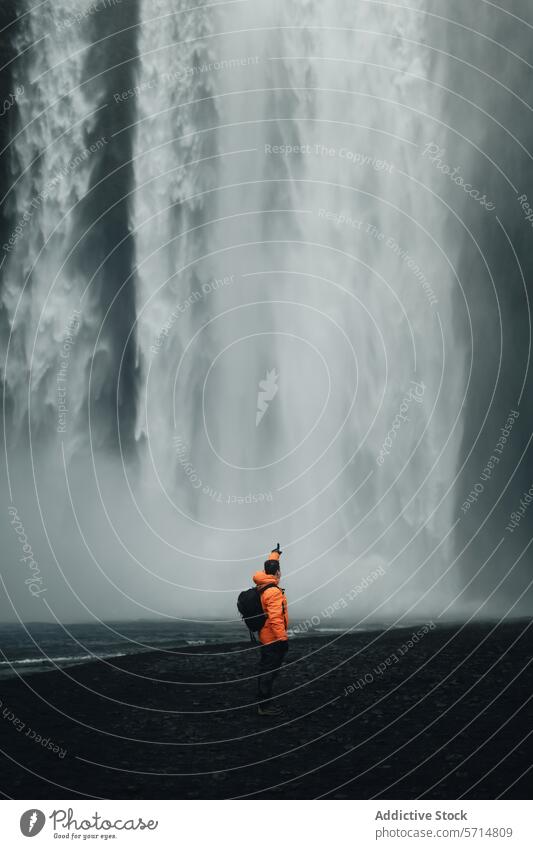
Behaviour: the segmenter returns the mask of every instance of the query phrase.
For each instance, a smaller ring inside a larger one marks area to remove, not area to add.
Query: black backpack
[[[268,589],[274,587],[278,588],[277,583],[271,583],[259,588],[255,587],[244,591],[239,594],[237,602],[237,608],[250,632],[253,640],[253,632],[259,632],[266,623],[267,617],[263,610],[261,598],[262,593]]]

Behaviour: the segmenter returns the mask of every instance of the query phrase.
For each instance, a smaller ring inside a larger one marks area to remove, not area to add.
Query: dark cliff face
[[[6,236],[12,231],[14,218],[9,200],[9,192],[12,182],[10,145],[17,119],[17,112],[12,67],[15,56],[14,41],[17,29],[17,12],[20,6],[19,0],[5,0],[0,5],[0,112],[3,113],[0,118],[0,246],[4,243]],[[5,339],[9,328],[9,324],[2,297],[0,297],[0,338]],[[0,248],[0,296],[4,281],[3,272],[4,252]],[[3,362],[0,366],[0,402],[4,397]],[[10,400],[6,397],[6,413],[10,413]],[[0,433],[4,427],[0,424]]]
[[[516,0],[503,12],[455,1],[446,6],[446,16],[462,25],[436,23],[437,45],[445,53],[434,54],[432,78],[450,91],[441,92],[441,114],[447,125],[435,141],[445,150],[444,160],[454,167],[459,166],[465,179],[496,206],[490,212],[448,179],[443,177],[443,194],[450,207],[447,240],[463,290],[456,295],[455,329],[458,336],[470,340],[464,365],[468,383],[463,416],[463,440],[460,465],[465,464],[457,479],[457,554],[472,597],[486,597],[494,590],[494,597],[513,603],[526,592],[518,607],[524,609],[532,573],[527,552],[521,556],[533,529],[533,509],[526,510],[517,527],[506,531],[510,517],[533,482],[533,457],[530,443],[533,402],[530,356],[531,337],[530,306],[533,301],[533,228],[519,199],[525,194],[533,207],[533,120],[531,52],[531,6]],[[520,414],[510,429],[505,427],[512,410]],[[432,3],[433,12],[443,14],[439,3]],[[523,16],[530,26],[513,16]]]
[[[90,19],[87,36],[88,44],[80,91],[88,95],[98,111],[96,119],[87,133],[87,145],[96,144],[100,138],[106,142],[95,155],[88,192],[76,213],[75,228],[78,237],[84,234],[72,258],[72,266],[81,269],[90,286],[89,303],[101,322],[101,340],[93,365],[93,389],[90,399],[93,420],[97,428],[96,440],[100,444],[115,448],[119,434],[125,449],[132,446],[136,409],[135,324],[135,248],[130,226],[134,184],[133,145],[137,117],[135,99],[117,102],[113,94],[130,89],[137,83],[139,18],[139,0],[124,0],[120,4],[111,5]]]
[[[14,87],[12,71],[12,65],[15,55],[13,43],[17,27],[17,0],[5,0],[0,6],[0,152],[0,198],[4,198],[11,184],[9,162],[9,147],[16,116],[16,102],[12,102]],[[0,233],[3,238],[9,226],[7,205],[3,202],[0,206]]]

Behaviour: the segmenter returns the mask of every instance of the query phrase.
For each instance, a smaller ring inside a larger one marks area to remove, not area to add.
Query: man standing
[[[258,679],[258,715],[263,716],[276,716],[281,713],[281,709],[269,703],[271,698],[274,680],[286,656],[288,649],[288,621],[287,602],[283,590],[278,586],[281,575],[280,566],[280,552],[278,543],[278,548],[270,553],[269,558],[264,565],[264,571],[257,571],[252,579],[260,593],[262,607],[267,619],[258,636],[261,644],[260,653],[260,673]]]

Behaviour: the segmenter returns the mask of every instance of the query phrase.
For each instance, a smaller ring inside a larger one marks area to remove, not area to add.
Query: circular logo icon
[[[33,837],[40,833],[44,826],[46,821],[45,815],[41,810],[35,809],[30,809],[23,813],[20,819],[20,828],[23,835],[27,837]]]

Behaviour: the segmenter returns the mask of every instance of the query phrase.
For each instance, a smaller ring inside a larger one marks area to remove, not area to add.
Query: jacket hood
[[[262,571],[258,571],[253,575],[253,579],[254,583],[258,586],[262,586],[266,584],[272,583],[279,584],[279,578],[274,575],[269,575]]]

